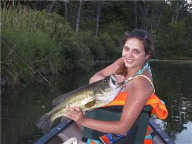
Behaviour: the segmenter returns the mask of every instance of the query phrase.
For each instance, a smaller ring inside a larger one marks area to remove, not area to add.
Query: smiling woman
[[[164,124],[162,127],[168,135],[178,143],[192,143],[191,135],[192,131],[192,123],[191,119],[192,115],[191,111],[192,105],[192,93],[191,89],[192,81],[192,61],[150,61],[150,65],[153,72],[154,82],[156,86],[156,93],[163,99],[166,104],[170,114],[166,120],[160,124]],[[44,133],[39,133],[39,131],[34,125],[36,121],[41,115],[50,110],[51,103],[55,95],[45,83],[37,83],[25,89],[10,89],[7,91],[2,90],[2,121],[2,144],[6,143],[15,144],[16,142],[19,144],[27,143],[30,144],[38,139],[39,137],[44,135]],[[88,80],[91,74],[79,73],[72,73],[69,77],[65,77],[61,76],[54,80],[58,83],[58,87],[62,88],[62,92],[67,92],[72,90],[87,83]],[[95,66],[94,73],[100,69],[102,69],[108,65],[108,63],[100,63]],[[75,128],[74,134],[77,130]],[[81,136],[80,140],[83,138]],[[65,79],[65,82],[62,80]]]
[[[148,64],[149,59],[151,58],[154,52],[154,45],[153,40],[150,35],[146,31],[142,30],[133,30],[135,31],[125,33],[125,37],[123,40],[124,45],[122,51],[122,57],[109,66],[102,70],[98,72],[90,79],[90,83],[97,81],[111,74],[116,74],[118,81],[126,81],[124,86],[121,91],[118,95],[119,98],[125,97],[122,111],[120,119],[116,121],[110,121],[110,119],[105,121],[86,117],[83,113],[81,109],[77,107],[70,108],[70,112],[67,116],[72,119],[77,123],[85,127],[105,133],[110,133],[114,134],[127,135],[129,131],[132,131],[132,128],[135,122],[138,118],[147,102],[151,99],[155,91],[153,83],[152,74],[150,68]],[[143,138],[140,142],[143,143],[144,139],[144,135]]]
[[[137,30],[130,32],[126,32],[123,41],[124,46],[122,52],[122,57],[124,57],[126,56],[126,52],[130,49],[127,45],[133,48],[135,49],[133,50],[135,54],[138,54],[142,52],[145,56],[144,60],[145,62],[151,58],[154,54],[154,43],[153,39],[150,35],[150,34],[143,30]],[[117,70],[117,74],[126,75],[127,71],[124,61],[123,60],[120,64],[120,68]],[[128,59],[129,61],[134,59],[133,58],[132,59],[130,55]],[[132,41],[127,41],[130,39],[132,39]]]

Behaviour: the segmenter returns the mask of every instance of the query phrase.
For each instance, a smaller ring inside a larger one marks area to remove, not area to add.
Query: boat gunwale
[[[61,132],[71,124],[75,121],[70,120],[66,122],[62,122],[60,123],[56,126],[48,133],[44,135],[33,144],[45,144],[49,142],[57,135]],[[155,119],[151,118],[149,120],[149,124],[150,126],[153,130],[152,137],[155,137],[157,134],[161,140],[166,144],[175,144],[175,142],[166,134],[154,120]]]
[[[163,131],[160,127],[153,119],[154,118],[150,118],[149,120],[149,124],[150,126],[153,130],[152,134],[151,134],[153,138],[155,135],[158,135],[165,144],[175,144],[175,142]]]
[[[56,126],[48,133],[47,133],[38,139],[34,144],[44,144],[49,142],[50,141],[57,135],[71,124],[75,121],[69,120],[66,122],[62,122],[60,123]]]

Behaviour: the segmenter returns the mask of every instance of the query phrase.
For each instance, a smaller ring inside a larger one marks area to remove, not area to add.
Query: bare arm
[[[71,112],[69,115],[69,118],[71,118],[78,123],[83,126],[86,127],[99,131],[106,133],[121,134],[126,134],[129,129],[130,129],[141,112],[146,102],[149,97],[153,92],[153,88],[152,87],[147,80],[142,77],[139,77],[130,82],[128,89],[129,89],[129,96],[125,103],[121,117],[119,121],[104,121],[88,118],[83,115],[82,112],[79,108],[73,109],[71,109],[75,112]]]
[[[111,74],[116,72],[116,71],[119,67],[119,63],[123,62],[122,56],[121,58],[120,58],[110,65],[102,70],[98,72],[90,78],[89,84],[90,83],[92,83],[102,79],[107,76]]]

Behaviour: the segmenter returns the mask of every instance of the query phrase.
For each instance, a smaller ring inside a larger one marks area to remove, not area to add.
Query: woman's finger
[[[80,108],[75,106],[76,107],[72,107],[77,111],[81,111],[81,109]]]
[[[121,75],[115,75],[115,76],[118,81],[119,82],[123,82],[125,79],[125,77]]]

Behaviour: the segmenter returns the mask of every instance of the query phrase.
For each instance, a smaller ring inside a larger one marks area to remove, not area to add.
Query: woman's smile
[[[125,58],[126,62],[129,63],[133,63],[134,61],[134,60],[129,58]]]

